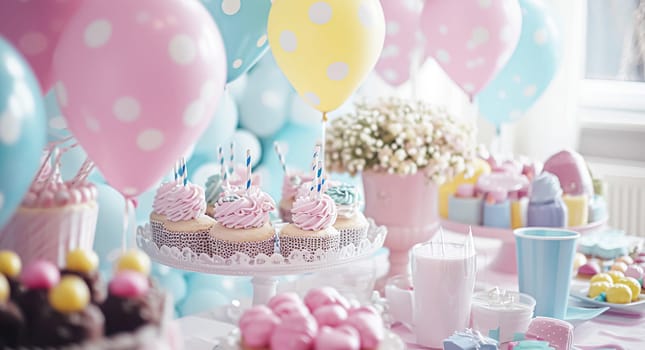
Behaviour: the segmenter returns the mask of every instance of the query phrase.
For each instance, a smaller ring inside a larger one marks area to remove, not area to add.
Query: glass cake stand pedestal
[[[288,258],[276,253],[271,256],[261,254],[253,258],[239,252],[227,259],[221,257],[195,253],[189,248],[180,249],[176,247],[158,246],[153,242],[150,225],[137,227],[136,240],[138,247],[147,253],[153,261],[171,267],[183,270],[210,274],[236,276],[251,276],[253,288],[253,304],[263,304],[276,294],[278,280],[279,276],[316,272],[338,267],[372,256],[376,251],[382,247],[388,230],[383,226],[377,226],[372,219],[368,219],[370,224],[367,236],[357,247],[351,244],[337,251],[331,252],[325,252],[321,250],[310,252],[305,250],[292,252]],[[278,231],[285,224],[274,224]]]
[[[515,239],[512,229],[507,229],[482,226],[473,226],[444,219],[441,219],[441,226],[445,229],[455,233],[468,234],[470,228],[472,228],[473,236],[478,237],[500,240],[502,241],[502,245],[493,259],[490,266],[492,270],[504,273],[513,274],[517,274],[516,248]],[[582,226],[566,228],[578,232],[582,234],[598,230],[606,225],[606,219]]]

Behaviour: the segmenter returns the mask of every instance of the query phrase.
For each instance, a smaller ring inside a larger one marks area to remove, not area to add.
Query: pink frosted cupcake
[[[311,174],[307,174],[300,172],[293,172],[290,174],[285,174],[283,178],[282,191],[282,197],[279,206],[279,214],[281,219],[285,222],[292,222],[292,217],[291,210],[296,199],[299,189],[303,183],[313,180]]]
[[[5,227],[0,230],[0,247],[14,251],[21,256],[25,265],[35,260],[42,259],[62,264],[68,252],[76,248],[92,250],[98,215],[98,206],[96,201],[97,191],[94,185],[84,179],[93,165],[88,160],[83,166],[80,173],[72,180],[63,182],[60,175],[58,159],[54,170],[49,166],[49,158],[45,158],[40,170],[19,207]]]
[[[253,257],[261,253],[270,256],[274,253],[275,241],[275,230],[270,222],[269,213],[275,210],[275,204],[272,198],[255,185],[246,190],[241,189],[223,194],[216,204],[215,209],[215,216],[216,222],[210,231],[211,246],[213,254],[225,258],[229,258],[236,252],[241,252]]]
[[[206,205],[203,188],[189,182],[185,185],[173,181],[162,184],[156,194],[153,204],[153,211],[150,216],[150,222],[152,227],[153,241],[160,247],[164,245],[181,249],[188,247],[195,253],[212,255],[209,232],[215,223],[213,219],[205,215]]]
[[[295,202],[291,211],[292,215],[293,223],[285,226],[280,233],[280,248],[283,256],[288,257],[294,249],[314,252],[319,249],[325,251],[338,250],[340,245],[340,234],[332,225],[336,221],[337,215],[336,205],[331,197],[325,194],[319,193],[315,193],[310,195],[299,197]]]

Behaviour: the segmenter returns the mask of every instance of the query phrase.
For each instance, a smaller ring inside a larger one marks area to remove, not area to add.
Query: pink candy
[[[321,288],[313,289],[308,292],[304,299],[304,302],[311,312],[314,312],[318,308],[325,305],[339,305],[346,309],[350,308],[349,307],[349,303],[338,291],[333,288],[329,287],[323,287]]]
[[[314,317],[320,326],[328,326],[335,327],[341,324],[348,316],[346,309],[339,305],[326,305],[320,307],[313,312]]]
[[[361,349],[372,349],[377,348],[379,344],[384,337],[384,327],[381,319],[377,315],[365,312],[356,312],[351,314],[343,324],[348,325],[357,330],[360,336],[361,344]]]
[[[280,320],[267,306],[259,305],[261,306],[256,306],[246,311],[240,320],[239,325],[243,335],[243,340],[245,345],[251,347],[267,347],[270,343],[274,329],[280,324]]]
[[[360,344],[360,337],[358,333],[354,328],[347,326],[342,326],[337,328],[323,327],[319,333],[315,341],[315,350],[357,350],[361,349]]]
[[[641,266],[637,265],[632,265],[628,266],[625,272],[625,276],[628,277],[632,277],[638,280],[639,280],[644,277],[643,276],[643,269]]]
[[[43,260],[39,260],[31,263],[25,268],[21,275],[21,282],[29,289],[50,289],[58,283],[60,279],[60,273],[54,264]]]
[[[276,327],[270,341],[271,349],[310,350],[318,332],[318,326],[314,318],[310,315],[302,315],[294,314],[283,318],[281,323]]]
[[[109,290],[112,295],[125,298],[135,298],[144,295],[149,290],[149,282],[145,276],[135,271],[121,271],[113,278],[109,285]]]

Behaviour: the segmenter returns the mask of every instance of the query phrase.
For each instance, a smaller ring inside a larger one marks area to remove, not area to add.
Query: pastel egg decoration
[[[3,33],[0,29],[0,87],[0,229],[8,222],[11,216],[20,203],[39,167],[42,151],[46,141],[46,116],[44,103],[38,83],[30,68],[18,51],[2,38]],[[0,7],[0,18],[5,17],[2,11],[7,1],[3,1]],[[8,245],[4,241],[0,233],[0,247]]]
[[[219,28],[225,47],[227,55],[227,82],[234,81],[248,70],[264,55],[268,48],[267,35],[267,22],[269,11],[271,7],[271,0],[199,0],[206,8]]]
[[[65,27],[53,57],[54,87],[59,105],[69,128],[111,186],[128,198],[132,198],[153,186],[196,141],[206,128],[215,112],[226,80],[226,56],[219,30],[206,10],[198,1],[156,0],[87,1]]]
[[[466,5],[462,2],[451,0],[426,0],[421,17],[421,28],[426,40],[426,55],[433,58],[456,84],[472,99],[481,89],[485,87],[507,62],[516,46],[520,35],[522,19],[522,14],[517,0],[477,1]]]
[[[572,150],[563,150],[548,158],[544,164],[543,171],[551,173],[558,177],[562,189],[564,194],[573,196],[586,195],[590,199],[593,195],[593,185],[591,177],[584,159],[580,154]]]
[[[385,22],[382,8],[379,0],[279,0],[273,2],[268,21],[268,36],[276,62],[300,96],[313,107],[322,112],[329,112],[339,107],[358,87],[375,65],[382,50],[385,36]]]

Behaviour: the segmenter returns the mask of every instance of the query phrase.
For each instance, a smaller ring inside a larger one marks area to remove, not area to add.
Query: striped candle
[[[280,163],[282,167],[285,174],[287,174],[287,169],[285,160],[284,156],[280,150],[279,146],[277,142],[274,142],[274,149],[278,157]]]
[[[250,188],[251,184],[251,171],[252,173],[251,164],[251,156],[250,149],[247,149],[246,154],[246,177],[247,175],[246,184],[246,188],[247,190]]]
[[[322,166],[322,161],[319,161],[317,167],[317,173],[316,177],[317,189],[318,194],[320,195],[322,190],[322,175],[323,171]]]
[[[234,149],[235,147],[234,142],[231,142],[230,145],[229,168],[228,171],[229,171],[229,175],[232,176],[234,173],[234,153],[235,155]]]
[[[225,168],[224,162],[223,149],[221,145],[220,145],[218,149],[218,158],[220,166],[220,177],[221,179],[225,178],[226,169]]]

